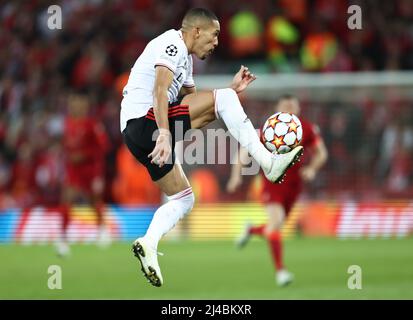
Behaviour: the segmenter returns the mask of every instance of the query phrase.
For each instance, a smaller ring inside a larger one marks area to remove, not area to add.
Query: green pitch
[[[363,240],[309,239],[292,239],[285,242],[285,263],[295,275],[295,282],[285,288],[279,288],[275,285],[272,263],[270,259],[267,244],[259,239],[253,241],[243,250],[236,250],[231,242],[223,241],[195,241],[163,242],[159,249],[166,254],[159,258],[165,282],[163,287],[157,288],[150,286],[141,274],[137,260],[132,255],[129,244],[123,243],[114,244],[110,248],[103,250],[91,245],[76,245],[72,247],[72,256],[64,260],[55,256],[52,246],[43,246],[0,245],[0,299],[413,299],[413,239]],[[359,265],[362,269],[362,290],[350,290],[347,286],[348,279],[351,275],[346,272],[351,265]],[[47,285],[50,276],[47,272],[49,265],[60,265],[62,272],[62,290],[50,290]]]

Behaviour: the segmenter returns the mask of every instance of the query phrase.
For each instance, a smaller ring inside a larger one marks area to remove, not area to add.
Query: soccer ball
[[[262,141],[267,149],[272,152],[281,154],[289,152],[301,143],[303,132],[302,126],[298,117],[290,113],[278,112],[267,119],[262,130]]]

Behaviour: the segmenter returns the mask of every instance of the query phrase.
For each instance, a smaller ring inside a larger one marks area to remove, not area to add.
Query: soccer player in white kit
[[[227,88],[208,91],[196,91],[195,84],[192,75],[192,53],[201,59],[207,58],[217,46],[220,27],[217,17],[207,9],[193,8],[186,13],[180,30],[171,29],[150,41],[133,66],[127,84],[124,88],[121,106],[121,129],[124,141],[135,158],[147,168],[152,179],[167,196],[169,201],[157,209],[145,235],[135,240],[132,248],[141,265],[142,272],[151,284],[158,287],[164,284],[157,257],[157,245],[162,236],[172,229],[183,216],[191,211],[194,204],[194,197],[191,187],[179,162],[175,161],[174,146],[179,137],[175,135],[175,128],[180,127],[184,133],[191,128],[195,129],[203,127],[216,119],[222,119],[230,132],[258,163],[262,169],[267,179],[274,183],[281,182],[287,169],[299,159],[303,151],[301,146],[284,155],[273,155],[263,146],[252,124],[245,113],[237,95],[257,78],[243,65],[234,77],[231,85]]]

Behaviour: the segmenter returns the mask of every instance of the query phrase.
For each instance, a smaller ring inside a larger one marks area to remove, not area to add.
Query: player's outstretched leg
[[[138,259],[141,265],[141,270],[143,274],[152,285],[159,287],[163,284],[163,279],[157,258],[158,253],[156,249],[143,237],[137,239],[133,242],[132,249],[134,254]]]
[[[185,96],[182,102],[184,104],[188,104],[191,118],[191,124],[192,128],[199,128],[216,118],[220,118],[224,121],[230,132],[239,143],[243,147],[248,150],[249,154],[255,159],[262,169],[267,179],[272,182],[281,182],[288,168],[298,161],[303,152],[303,148],[300,146],[285,154],[276,155],[267,150],[260,140],[251,122],[245,113],[243,108],[235,91],[230,88],[214,90],[213,96],[208,92],[203,92],[192,94]],[[210,112],[212,108],[212,120]]]
[[[163,279],[157,258],[158,254],[157,249],[158,244],[162,236],[172,229],[181,218],[191,211],[195,200],[192,190],[186,177],[179,163],[175,163],[173,169],[162,178],[155,182],[168,197],[168,202],[159,207],[155,214],[144,237],[139,238],[134,241],[132,248],[134,254],[140,262],[142,271],[144,275],[152,285],[159,287],[163,284]]]
[[[59,257],[68,257],[70,254],[70,248],[68,238],[68,228],[71,220],[70,211],[73,201],[75,191],[70,187],[66,187],[63,191],[61,200],[62,204],[59,209],[62,218],[61,223],[61,231],[55,244],[56,252]]]
[[[266,224],[261,225],[257,226],[253,225],[252,224],[248,222],[245,226],[243,232],[239,237],[236,242],[236,244],[240,249],[244,247],[249,241],[253,235],[264,237],[265,235]]]
[[[235,243],[238,248],[240,249],[244,248],[249,241],[251,237],[251,232],[250,232],[252,225],[250,222],[247,222],[244,227],[244,229],[240,236],[238,238]]]
[[[107,224],[105,220],[104,208],[104,204],[100,197],[96,199],[93,199],[93,206],[95,210],[97,221],[96,226],[97,224],[97,237],[96,242],[99,248],[106,248],[110,246],[111,242],[112,242],[109,230]]]
[[[243,108],[236,93],[233,89],[228,88],[226,89],[219,89],[215,91],[216,101],[216,110],[219,117],[222,118],[231,134],[237,139],[242,147],[246,148],[251,156],[255,159],[262,169],[267,179],[273,182],[281,182],[288,168],[298,161],[303,152],[303,148],[301,146],[294,149],[290,152],[285,154],[275,155],[268,151],[261,142],[251,122],[245,113]]]
[[[283,246],[282,235],[281,231],[288,209],[285,209],[285,205],[278,203],[272,203],[266,205],[266,209],[269,219],[266,227],[264,231],[264,235],[266,236],[276,271],[276,282],[278,286],[282,287],[286,286],[291,283],[294,279],[294,275],[285,268],[283,261]]]

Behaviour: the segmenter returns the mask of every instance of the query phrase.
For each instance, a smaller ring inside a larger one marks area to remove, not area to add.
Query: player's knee
[[[244,121],[247,116],[246,115],[239,100],[237,93],[233,89],[229,88],[225,88],[223,89],[217,89],[215,93],[215,103],[217,118],[222,118],[226,113],[228,116],[228,120],[233,120]]]
[[[272,233],[270,232],[280,231],[282,227],[282,223],[276,222],[271,222],[269,223],[268,223],[266,228],[267,230],[267,232]]]
[[[238,99],[238,96],[235,90],[231,88],[226,88],[222,89],[225,90],[225,91],[228,95],[234,97],[232,98]]]
[[[217,89],[216,92],[216,97],[222,97],[222,96],[229,100],[239,100],[238,96],[234,89],[230,88],[224,88],[222,89]]]
[[[192,191],[187,197],[186,202],[187,207],[187,211],[188,213],[192,210],[195,203],[195,197]]]
[[[195,201],[195,198],[191,188],[189,188],[171,197],[170,200],[172,200],[177,201],[182,209],[183,213],[185,214],[189,213],[192,209],[194,205]]]

